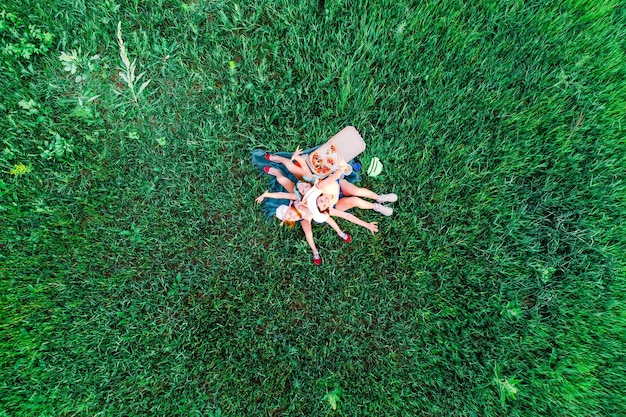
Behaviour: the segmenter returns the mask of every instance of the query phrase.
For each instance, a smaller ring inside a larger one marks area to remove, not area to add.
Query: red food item
[[[312,154],[311,158],[311,162],[313,166],[313,167],[317,173],[321,173],[320,172],[323,167],[323,160],[319,155],[317,151],[316,151]]]

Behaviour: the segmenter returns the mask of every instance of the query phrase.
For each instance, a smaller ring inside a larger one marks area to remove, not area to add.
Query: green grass
[[[0,416],[206,415],[211,416],[396,416],[624,416],[626,366],[624,234],[626,74],[625,52],[626,10],[620,1],[503,2],[413,2],[326,0],[320,12],[317,2],[270,2],[156,1],[148,2],[6,1],[0,6],[0,130]],[[303,233],[265,220],[254,200],[267,186],[248,159],[252,149],[287,150],[319,144],[348,124],[357,127],[367,143],[363,164],[376,155],[386,165],[382,176],[362,179],[359,185],[401,196],[392,218],[356,211],[361,218],[380,222],[378,235],[342,222],[354,240],[343,244],[328,227],[313,230],[326,263],[313,267]],[[119,74],[122,64],[116,33],[119,21],[129,57],[151,82],[135,101]],[[76,50],[76,61],[63,62],[58,57]]]

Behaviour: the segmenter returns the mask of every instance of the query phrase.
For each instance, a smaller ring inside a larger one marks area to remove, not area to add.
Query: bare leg
[[[340,226],[339,226],[332,217],[330,215],[326,221],[327,225],[328,224],[333,228],[341,239],[345,242],[350,243],[352,240],[351,236],[347,233],[342,230]]]
[[[393,214],[393,210],[391,207],[385,206],[379,203],[374,203],[364,200],[359,197],[342,197],[337,203],[335,207],[337,211],[345,211],[350,209],[356,207],[363,209],[370,209],[380,213],[386,216]]]
[[[358,197],[342,197],[335,206],[335,209],[341,211],[346,211],[355,207],[363,209],[374,209],[376,204],[362,199]]]
[[[314,261],[315,265],[321,265],[321,258],[318,250],[315,244],[312,232],[312,228],[310,220],[303,220],[299,222],[305,234],[306,239],[313,253]]]
[[[332,216],[340,217],[345,219],[351,222],[366,228],[372,232],[372,233],[376,233],[378,230],[377,222],[372,222],[368,223],[349,213],[339,210],[335,208],[330,208],[328,213]],[[343,240],[350,241],[345,239]]]
[[[326,223],[329,225],[334,229],[339,236],[343,236],[344,234],[343,230],[340,227],[332,218],[330,215],[326,221]]]
[[[293,193],[295,188],[295,184],[293,182],[283,175],[281,171],[275,168],[270,168],[268,174],[271,175],[275,176],[277,180],[289,193]]]
[[[377,201],[381,196],[368,189],[359,187],[355,185],[344,179],[340,180],[340,186],[342,193],[346,196],[353,196],[367,198]]]
[[[270,155],[270,159],[272,162],[276,162],[284,165],[287,169],[291,173],[298,178],[302,178],[306,175],[305,171],[300,167],[294,164],[290,158],[283,157],[278,155]]]

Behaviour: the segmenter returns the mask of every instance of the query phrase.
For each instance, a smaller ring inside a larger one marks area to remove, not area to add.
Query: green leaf
[[[340,400],[341,390],[340,388],[337,388],[332,391],[324,396],[323,400],[328,401],[329,404],[333,410],[337,410],[338,404]]]

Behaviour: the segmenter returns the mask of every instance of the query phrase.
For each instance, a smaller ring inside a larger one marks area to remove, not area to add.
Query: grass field
[[[224,1],[2,0],[0,8],[0,416],[624,416],[626,368],[625,260],[626,76],[626,5],[620,0],[498,1],[369,1],[337,0],[228,2]],[[386,166],[381,177],[363,177],[358,185],[400,195],[393,217],[355,210],[362,219],[379,222],[379,234],[339,221],[354,239],[345,245],[328,226],[313,229],[325,263],[314,267],[303,233],[266,220],[253,199],[266,189],[267,181],[249,162],[253,148],[281,151],[320,144],[348,124],[357,127],[368,145],[361,162],[378,156]]]

